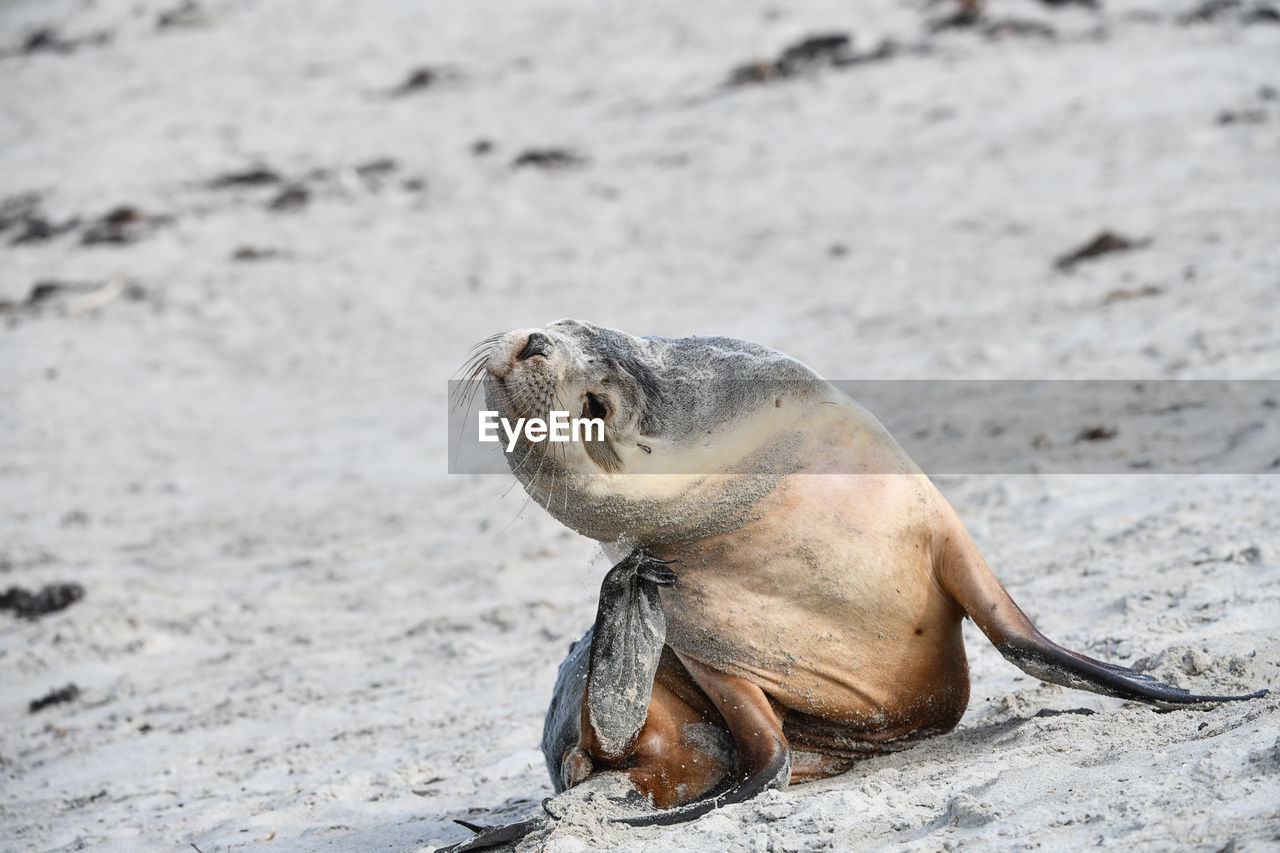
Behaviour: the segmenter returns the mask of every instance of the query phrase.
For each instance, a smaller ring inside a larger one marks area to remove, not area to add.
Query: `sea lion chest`
[[[678,652],[754,682],[780,705],[844,725],[875,730],[909,719],[918,725],[921,703],[935,703],[945,715],[967,700],[967,677],[959,629],[960,611],[935,582],[932,569],[936,492],[922,475],[805,473],[787,476],[760,505],[754,519],[736,530],[663,551],[662,556],[679,558],[677,584],[662,591],[669,645]]]

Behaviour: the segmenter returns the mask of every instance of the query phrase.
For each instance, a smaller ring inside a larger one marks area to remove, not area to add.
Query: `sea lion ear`
[[[657,562],[642,550],[637,549],[605,575],[591,643],[589,672],[587,676],[585,721],[591,728],[595,743],[606,756],[621,756],[634,741],[646,721],[654,681],[665,642],[666,624],[659,596],[658,584],[642,575],[655,567],[649,564]]]

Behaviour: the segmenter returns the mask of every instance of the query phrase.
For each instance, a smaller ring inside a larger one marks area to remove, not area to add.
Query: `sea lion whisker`
[[[510,528],[520,517],[532,499],[532,495],[526,491],[526,496],[520,507],[515,514],[503,529],[503,533]]]
[[[479,357],[482,357],[487,360],[491,348],[503,337],[505,333],[499,332],[485,337],[470,348],[464,361],[469,362]]]
[[[549,510],[550,504],[553,497],[557,479],[556,469],[558,465],[554,459],[557,443],[550,442],[551,453],[546,452],[545,447],[542,454],[544,463],[549,456],[552,460],[552,467],[547,470],[550,481],[546,490],[546,495],[543,508]],[[553,389],[548,388],[542,397],[542,412],[547,415],[551,406]]]
[[[527,448],[523,448],[523,454],[518,463],[511,465],[510,460],[510,455],[508,454],[508,462],[513,475],[513,479],[511,483],[501,496],[504,499],[514,486],[520,483],[519,474],[520,470],[533,453],[534,449],[533,445],[529,444]],[[526,504],[529,496],[526,493]],[[497,448],[501,451],[501,447]]]
[[[473,381],[478,379],[482,374],[489,359],[489,351],[486,349],[467,358],[455,374],[461,378],[455,387],[455,391],[459,391]]]
[[[568,447],[557,447],[553,442],[553,448],[561,458],[558,464],[559,471],[565,472],[561,475],[564,488],[564,500],[563,511],[567,513],[569,498],[569,485],[567,469]],[[562,411],[568,411],[564,404],[558,387],[552,386],[551,390],[555,406]]]
[[[474,399],[483,385],[477,373],[460,380],[453,380],[453,386],[450,391],[449,400],[450,411],[456,411],[460,406],[469,414]],[[478,369],[482,373],[485,367],[481,365]]]
[[[523,450],[523,454],[519,462],[512,469],[512,473],[518,475],[519,470],[534,453],[536,445],[532,443],[526,442],[526,446]]]
[[[458,435],[453,457],[453,465],[457,466],[458,456],[464,443],[464,438],[476,390],[472,390],[469,394],[463,392],[465,403],[459,421]],[[458,403],[463,401],[459,400],[454,401],[449,411],[457,411]],[[479,388],[478,383],[472,383],[474,387]]]
[[[505,498],[509,493],[514,486],[520,481],[514,479],[512,482],[500,497],[500,500]]]
[[[519,385],[511,399],[512,407],[517,415],[528,418],[538,417],[541,406],[530,405],[535,402],[541,402],[541,398],[535,396],[535,390],[523,385]]]
[[[467,425],[476,396],[482,386],[479,377],[484,371],[488,356],[488,351],[475,356],[465,379],[458,381],[451,393],[450,411],[457,411],[461,406],[462,412],[459,422],[458,440],[455,449],[453,461],[455,465],[462,446]]]
[[[469,355],[454,372],[454,377],[465,378],[470,377],[473,373],[476,364],[479,359],[487,356],[475,355]]]
[[[540,453],[539,456],[540,457],[538,466],[535,471],[534,476],[528,487],[528,490],[531,498],[535,495],[544,465],[547,457],[545,453]]]

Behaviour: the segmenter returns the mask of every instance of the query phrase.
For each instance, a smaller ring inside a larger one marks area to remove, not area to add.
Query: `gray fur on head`
[[[639,337],[567,318],[542,329],[510,331],[493,345],[487,366],[486,399],[504,418],[543,417],[553,408],[585,417],[605,413],[605,441],[565,444],[519,442],[507,460],[530,494],[560,520],[585,535],[605,541],[628,537],[652,543],[741,524],[751,503],[772,488],[784,470],[787,429],[796,430],[796,408],[783,410],[784,402],[809,404],[832,389],[803,363],[765,346],[728,337]],[[742,448],[715,462],[707,448],[737,447],[728,437],[741,430],[767,435],[769,444]],[[732,483],[719,482],[714,490],[698,487],[706,474],[741,473]],[[644,475],[693,474],[664,491]],[[529,350],[531,340],[550,344]]]

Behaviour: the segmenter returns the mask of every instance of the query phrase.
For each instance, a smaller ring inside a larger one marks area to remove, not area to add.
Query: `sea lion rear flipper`
[[[683,805],[636,817],[620,818],[617,822],[635,826],[671,825],[690,821],[724,805],[745,801],[770,788],[784,788],[790,783],[791,769],[790,749],[780,723],[763,691],[756,685],[744,679],[719,672],[698,661],[678,655],[686,669],[719,710],[733,738],[740,764],[738,780],[721,793]]]
[[[1024,671],[1041,680],[1111,696],[1161,706],[1180,706],[1254,699],[1268,695],[1266,689],[1242,695],[1215,695],[1195,694],[1124,667],[1104,663],[1057,645],[1036,631],[1032,637],[1018,637],[998,647],[1003,656]]]
[[[589,728],[594,748],[606,756],[622,756],[644,726],[666,635],[666,624],[659,595],[659,586],[675,583],[675,577],[663,563],[640,549],[636,549],[607,573],[602,583],[599,604],[591,642],[584,704],[583,725]]]
[[[483,827],[456,819],[455,822],[475,832],[474,836],[456,844],[436,849],[435,853],[464,853],[470,851],[488,849],[520,840],[530,833],[546,825],[547,819],[543,817],[536,817],[531,819],[511,824],[497,826]]]
[[[1043,681],[1124,699],[1162,706],[1182,706],[1253,699],[1268,695],[1266,689],[1243,695],[1222,696],[1194,694],[1125,667],[1100,661],[1058,645],[1044,636],[1004,590],[965,533],[961,531],[945,543],[950,550],[937,562],[937,579],[945,590],[966,612],[1006,659],[1030,675]]]

